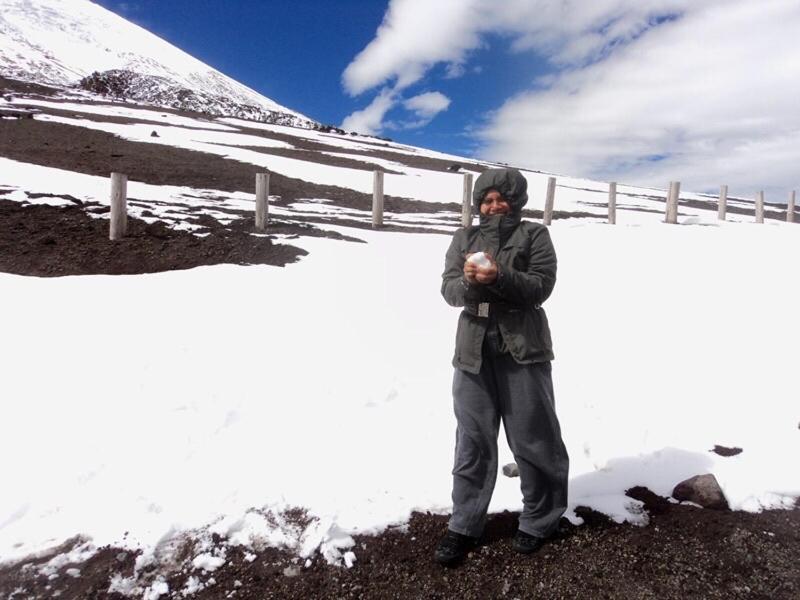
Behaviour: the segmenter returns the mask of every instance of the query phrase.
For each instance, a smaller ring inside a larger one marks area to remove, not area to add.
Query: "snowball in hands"
[[[468,257],[467,261],[479,267],[486,268],[490,267],[492,263],[488,256],[483,252],[478,252],[473,254]]]

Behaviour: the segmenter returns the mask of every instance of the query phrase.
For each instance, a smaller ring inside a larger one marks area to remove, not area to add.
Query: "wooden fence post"
[[[111,194],[110,199],[111,207],[110,230],[110,240],[118,240],[126,235],[127,227],[127,175],[119,173],[111,172]]]
[[[720,188],[719,200],[718,211],[718,220],[726,220],[728,186],[723,184]]]
[[[549,226],[552,221],[554,202],[555,189],[556,185],[556,177],[549,177],[548,182],[545,203],[543,218],[543,225]]]
[[[617,183],[612,181],[609,185],[608,214],[608,224],[616,224],[616,191]]]
[[[383,188],[383,171],[374,171],[373,193],[372,216],[372,228],[379,228],[383,226],[384,193]]]
[[[676,181],[670,183],[670,187],[666,202],[665,215],[665,219],[666,223],[677,224],[678,210],[680,191],[680,182]]]
[[[463,181],[462,217],[461,221],[462,227],[466,228],[470,226],[472,222],[472,198],[473,176],[471,173],[465,173]]]
[[[789,194],[789,198],[787,206],[787,210],[786,221],[790,223],[794,222],[794,213],[796,197],[796,191],[792,190]]]
[[[264,231],[268,223],[269,201],[269,184],[270,176],[269,172],[256,173],[256,196],[255,219],[255,227],[257,231]]]
[[[764,191],[760,191],[756,194],[755,209],[755,223],[764,223]]]

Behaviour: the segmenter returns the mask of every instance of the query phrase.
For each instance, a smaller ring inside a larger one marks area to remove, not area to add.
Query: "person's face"
[[[506,199],[496,190],[490,190],[485,195],[480,205],[480,213],[485,216],[502,215],[508,214],[511,209]]]

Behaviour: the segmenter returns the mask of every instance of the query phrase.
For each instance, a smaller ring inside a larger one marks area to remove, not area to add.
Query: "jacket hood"
[[[527,189],[527,180],[518,170],[511,168],[495,168],[483,172],[476,180],[473,191],[473,206],[479,215],[479,207],[486,193],[492,189],[496,190],[509,202],[512,213],[519,213],[528,200]]]

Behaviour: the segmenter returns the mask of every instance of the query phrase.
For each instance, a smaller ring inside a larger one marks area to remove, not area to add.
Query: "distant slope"
[[[70,196],[94,204],[108,204],[107,177],[111,171],[129,175],[129,193],[138,201],[128,206],[131,216],[161,220],[173,227],[207,233],[206,225],[195,220],[199,209],[226,221],[251,219],[255,173],[270,170],[271,214],[296,224],[341,225],[370,228],[374,171],[384,172],[384,225],[387,230],[453,232],[461,221],[461,206],[465,175],[476,176],[493,164],[359,135],[297,128],[234,118],[214,118],[207,115],[101,100],[78,93],[0,78],[0,187],[7,186],[9,196],[28,203],[34,197]],[[608,183],[557,175],[555,190],[555,222],[606,223],[608,216]],[[626,226],[664,221],[665,191],[617,184],[617,223]],[[678,218],[681,223],[718,224],[716,197],[683,191]],[[525,170],[530,198],[522,217],[540,220],[551,174]],[[728,197],[728,220],[754,221],[752,200]],[[772,222],[786,220],[785,205],[768,205],[765,215]]]
[[[0,0],[0,75],[32,82],[68,87],[83,85],[85,89],[131,100],[182,109],[200,111],[217,116],[235,116],[282,124],[310,127],[316,124],[304,115],[285,107],[226,76],[144,29],[87,0]]]

